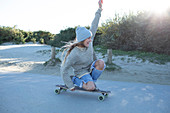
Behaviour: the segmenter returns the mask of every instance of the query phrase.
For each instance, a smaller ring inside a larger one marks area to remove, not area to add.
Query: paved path
[[[64,84],[60,77],[56,76],[48,75],[43,75],[27,73],[7,72],[0,72],[0,113],[170,113],[170,86],[166,85],[145,84],[137,83],[120,82],[99,80],[96,85],[101,89],[105,89],[113,91],[106,100],[102,102],[98,102],[97,98],[99,95],[98,93],[80,92],[76,92],[78,91],[72,92],[68,91],[58,95],[55,94],[54,91],[56,89],[55,84]]]

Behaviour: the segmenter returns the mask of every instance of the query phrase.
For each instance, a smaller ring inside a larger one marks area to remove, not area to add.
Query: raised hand
[[[98,5],[99,3],[99,8],[102,9],[103,0],[99,0]]]

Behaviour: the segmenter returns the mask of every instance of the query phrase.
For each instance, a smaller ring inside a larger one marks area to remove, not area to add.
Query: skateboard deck
[[[103,101],[107,96],[108,98],[108,94],[112,92],[110,91],[106,91],[98,89],[91,91],[86,90],[77,86],[75,86],[75,92],[76,90],[79,91],[91,92],[96,93],[100,93],[103,95],[99,96],[98,95],[98,100]],[[57,85],[55,86],[60,88],[58,89],[57,89],[54,91],[58,94],[61,94],[59,93],[65,91],[70,90],[64,85]]]

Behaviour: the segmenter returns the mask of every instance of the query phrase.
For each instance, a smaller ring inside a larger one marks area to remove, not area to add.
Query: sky
[[[12,27],[17,24],[17,28],[20,29],[27,31],[37,31],[39,30],[48,31],[52,33],[56,34],[60,32],[60,30],[63,30],[69,27],[74,27],[79,25],[82,26],[90,26],[93,19],[98,8],[98,0],[0,0],[0,26],[8,26]],[[158,13],[161,13],[169,7],[170,7],[170,0],[103,0],[103,8],[102,15],[100,21],[99,26],[103,23],[108,19],[113,18],[115,13],[124,14],[125,12],[128,13],[129,11],[146,10],[152,10]]]

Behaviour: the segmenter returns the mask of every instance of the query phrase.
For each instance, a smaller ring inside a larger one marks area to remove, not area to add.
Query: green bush
[[[4,43],[5,42],[12,42],[16,44],[20,44],[20,43],[24,44],[28,38],[29,37],[29,33],[22,30],[21,30],[14,28],[17,26],[11,27],[7,27],[3,26],[2,28],[0,25],[0,44]]]
[[[169,52],[170,44],[170,26],[169,28],[170,22],[170,17],[169,12],[170,14],[170,8],[164,15],[160,16],[158,16],[153,13],[145,11],[141,12],[139,12],[136,14],[131,13],[128,15],[124,15],[122,18],[117,15],[111,20],[106,21],[106,23],[103,23],[101,28],[100,29],[102,33],[101,42],[102,45],[112,49],[118,49],[128,51],[136,51],[136,50],[148,52],[152,52],[160,54],[166,54],[170,55],[170,50]]]
[[[31,40],[35,45],[36,41],[36,38],[32,38]]]
[[[39,40],[40,44],[44,44],[44,39],[42,38],[40,38],[40,42]]]
[[[47,44],[48,42],[49,41],[53,39],[55,35],[49,32],[43,31],[28,32],[18,29],[16,29],[16,26],[12,27],[10,27],[0,26],[0,44],[1,44],[5,42],[12,42],[16,44],[21,44],[19,43],[25,44],[23,43],[29,42],[31,41],[35,43],[35,40],[38,42]],[[32,39],[33,38],[34,38],[36,39]]]
[[[65,42],[68,42],[75,39],[76,36],[75,31],[76,28],[68,28],[64,30],[61,30],[59,34],[55,35],[54,39],[50,40],[48,44],[52,46],[59,47],[61,47],[67,43]]]
[[[55,35],[49,32],[43,31],[37,31],[33,32],[33,37],[36,38],[36,41],[44,44],[48,44],[50,40],[53,40]],[[43,39],[43,40],[42,41],[42,39]]]

